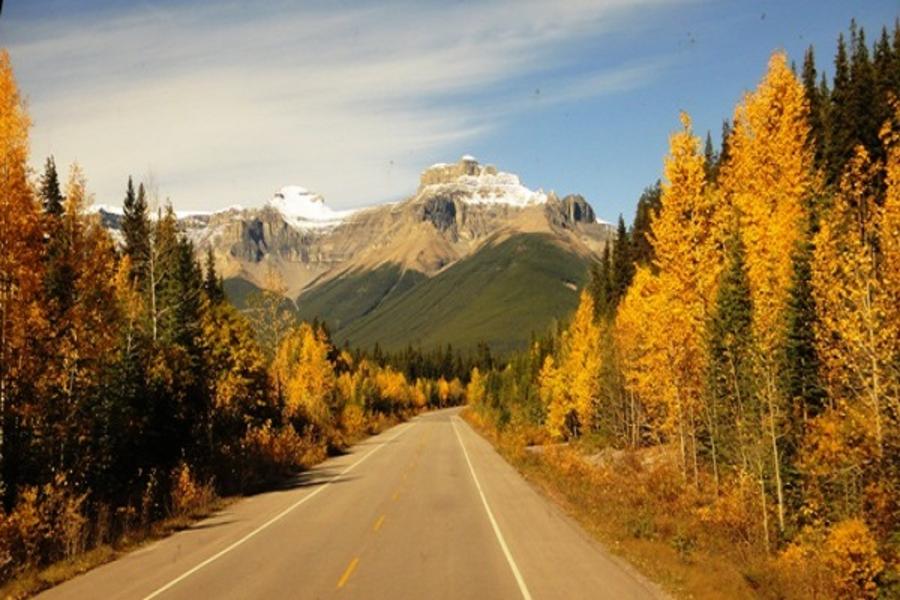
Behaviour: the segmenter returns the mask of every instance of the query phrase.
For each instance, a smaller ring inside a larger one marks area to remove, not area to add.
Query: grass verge
[[[723,530],[719,540],[702,532],[707,528],[696,522],[692,505],[684,506],[675,491],[672,479],[678,480],[677,474],[669,473],[663,462],[653,470],[630,463],[613,476],[608,468],[601,468],[588,461],[585,447],[561,446],[527,447],[527,435],[514,431],[499,431],[468,408],[461,416],[483,437],[541,493],[559,506],[610,551],[626,560],[674,596],[701,600],[736,599],[766,597],[766,559],[752,551],[752,544],[735,541],[731,532]]]

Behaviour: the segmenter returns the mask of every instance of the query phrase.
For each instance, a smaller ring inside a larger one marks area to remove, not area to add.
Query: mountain
[[[464,349],[484,340],[501,350],[522,346],[534,331],[539,333],[574,307],[590,261],[600,253],[611,234],[610,226],[597,220],[591,206],[578,194],[563,197],[524,187],[517,176],[465,156],[456,163],[434,165],[422,172],[417,193],[402,201],[353,210],[332,210],[321,196],[296,185],[283,188],[261,208],[232,207],[221,211],[181,215],[180,225],[202,253],[211,247],[231,300],[241,307],[257,289],[279,287],[296,302],[300,316],[326,320],[337,342],[368,347],[379,341],[384,349],[396,349],[411,344],[425,347],[449,343]],[[115,229],[115,215],[100,210],[109,226]]]

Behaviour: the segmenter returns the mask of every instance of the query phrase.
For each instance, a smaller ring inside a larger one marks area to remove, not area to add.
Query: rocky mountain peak
[[[440,163],[433,165],[424,171],[420,178],[420,187],[417,195],[422,198],[430,196],[455,197],[468,204],[501,204],[520,207],[543,204],[547,201],[547,195],[541,190],[534,191],[522,185],[518,177],[514,174],[499,171],[492,165],[481,165],[473,156],[465,155],[455,164]]]

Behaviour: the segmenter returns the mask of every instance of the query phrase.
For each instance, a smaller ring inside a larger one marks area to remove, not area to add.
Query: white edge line
[[[316,489],[285,509],[275,516],[246,535],[222,550],[208,558],[143,598],[143,600],[150,600],[158,596],[192,575],[241,545],[326,489],[341,477],[363,462],[380,449],[403,433],[411,425],[406,425],[392,437],[381,443],[358,460]]]
[[[488,517],[506,559],[513,573],[523,598],[526,600],[532,600],[530,593],[524,580],[508,547],[492,512],[474,469],[471,461],[456,424],[457,417],[450,418],[452,426],[462,449],[471,474],[486,511]]]

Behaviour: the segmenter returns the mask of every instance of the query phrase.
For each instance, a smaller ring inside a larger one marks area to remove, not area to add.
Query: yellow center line
[[[359,557],[354,557],[350,563],[337,583],[337,589],[341,588],[345,585],[356,568],[359,561]]]
[[[373,531],[377,532],[381,527],[386,517],[385,515],[381,515],[375,522],[373,526]]]
[[[400,493],[400,489],[396,490],[392,496],[392,500],[396,501],[397,500],[399,499]]]

